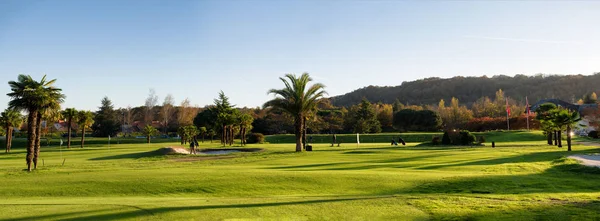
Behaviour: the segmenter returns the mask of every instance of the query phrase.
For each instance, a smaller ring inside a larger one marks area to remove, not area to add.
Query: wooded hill
[[[331,97],[332,104],[338,106],[349,106],[360,103],[363,98],[375,103],[379,102],[391,104],[397,99],[403,104],[418,105],[437,105],[440,99],[450,100],[453,96],[458,98],[462,104],[470,105],[482,96],[494,97],[496,91],[501,89],[505,92],[506,96],[524,104],[527,95],[531,104],[540,99],[549,98],[556,98],[571,102],[575,102],[585,94],[600,91],[600,73],[586,76],[582,75],[545,75],[539,74],[534,76],[518,75],[513,77],[502,75],[490,77],[485,76],[479,77],[455,77],[447,79],[437,78],[428,78],[420,80],[405,82],[398,86],[368,86],[343,95]]]

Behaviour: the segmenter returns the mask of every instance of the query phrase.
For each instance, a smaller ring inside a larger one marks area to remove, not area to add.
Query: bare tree
[[[154,114],[153,110],[156,105],[157,105],[158,101],[158,95],[157,97],[156,92],[154,89],[150,89],[150,91],[145,103],[144,107],[145,107],[144,117],[144,121],[146,124],[147,125],[151,125],[153,120],[154,120]]]
[[[169,132],[167,131],[170,120],[172,117],[174,109],[174,99],[172,95],[170,94],[168,94],[165,98],[162,105],[161,114],[163,119],[164,129],[164,133],[165,133]]]
[[[188,97],[181,102],[178,113],[177,118],[177,119],[179,126],[188,126],[193,124],[193,120],[196,115],[198,112],[198,108],[196,107],[192,107]]]

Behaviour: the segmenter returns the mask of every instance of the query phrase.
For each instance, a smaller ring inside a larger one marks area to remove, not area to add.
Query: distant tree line
[[[534,101],[549,98],[556,98],[573,103],[577,102],[579,96],[592,92],[598,92],[597,87],[600,83],[600,72],[589,76],[579,75],[546,75],[540,74],[532,76],[518,75],[512,77],[501,75],[490,77],[485,76],[479,77],[455,77],[447,79],[437,78],[430,78],[402,83],[398,86],[388,87],[370,86],[359,89],[349,93],[331,98],[333,104],[337,106],[349,107],[360,103],[363,98],[376,103],[392,104],[397,98],[405,104],[428,105],[435,105],[442,99],[448,101],[455,97],[469,107],[484,97],[494,97],[495,93],[500,89],[504,90],[507,96],[520,103],[525,102],[525,96]]]

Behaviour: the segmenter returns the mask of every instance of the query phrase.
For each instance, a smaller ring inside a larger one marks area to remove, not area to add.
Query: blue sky
[[[258,106],[270,98],[266,93],[268,89],[283,87],[277,78],[287,73],[310,72],[316,81],[325,83],[330,96],[343,94],[368,85],[398,85],[403,82],[429,77],[475,76],[504,74],[508,75],[545,73],[554,74],[590,74],[600,71],[600,31],[598,27],[600,2],[551,1],[518,1],[341,1],[241,1],[135,1],[26,1],[4,0],[0,2],[0,82],[14,81],[19,73],[29,74],[38,79],[44,74],[58,79],[57,84],[67,96],[64,106],[95,111],[103,96],[108,96],[117,107],[138,106],[143,104],[150,88],[155,89],[161,101],[168,94],[172,94],[178,103],[186,97],[199,106],[209,105],[221,89],[239,106]],[[5,109],[8,97],[0,96],[0,108]],[[8,84],[0,87],[1,94],[9,93]]]

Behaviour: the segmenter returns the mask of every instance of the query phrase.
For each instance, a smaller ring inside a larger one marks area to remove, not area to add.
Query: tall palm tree
[[[91,127],[91,126],[94,122],[93,118],[94,116],[92,112],[90,111],[79,111],[78,114],[77,118],[77,122],[82,131],[81,132],[81,148],[83,148],[84,147],[85,135],[86,128]]]
[[[304,129],[304,122],[309,112],[315,110],[320,100],[326,93],[324,90],[325,86],[323,84],[317,83],[310,86],[308,85],[312,80],[307,72],[298,77],[292,74],[286,74],[285,77],[279,77],[286,87],[282,89],[272,89],[268,91],[268,94],[274,94],[276,97],[263,105],[265,109],[269,107],[279,109],[290,114],[294,117],[294,121],[296,142],[296,151],[301,153],[303,146],[303,142],[302,138]]]
[[[42,119],[46,119],[50,118],[53,113],[60,110],[60,105],[64,100],[65,95],[61,94],[60,90],[56,90],[51,86],[47,87],[40,88],[43,90],[44,101],[41,106],[37,114],[36,122],[37,128],[35,141],[33,162],[34,164],[34,169],[37,169],[37,164],[40,153],[41,147],[41,142],[42,130],[41,123]]]
[[[78,111],[76,109],[72,108],[66,108],[62,113],[62,115],[66,118],[67,124],[68,137],[67,140],[67,148],[70,148],[71,140],[72,128],[73,122],[77,116]]]
[[[8,83],[11,89],[11,92],[7,94],[11,99],[9,102],[9,107],[16,110],[24,110],[28,112],[27,125],[28,136],[26,161],[28,167],[28,171],[31,171],[31,167],[34,160],[35,149],[38,130],[38,112],[53,102],[48,100],[59,98],[56,102],[60,103],[65,96],[59,93],[62,90],[51,86],[56,82],[56,79],[47,81],[45,76],[38,82],[28,75],[19,75],[17,81],[9,81]]]
[[[21,114],[17,111],[10,109],[6,109],[5,111],[0,114],[0,124],[2,124],[6,129],[6,153],[10,152],[12,144],[12,139],[13,129],[14,127],[18,127],[22,122],[22,118]]]

